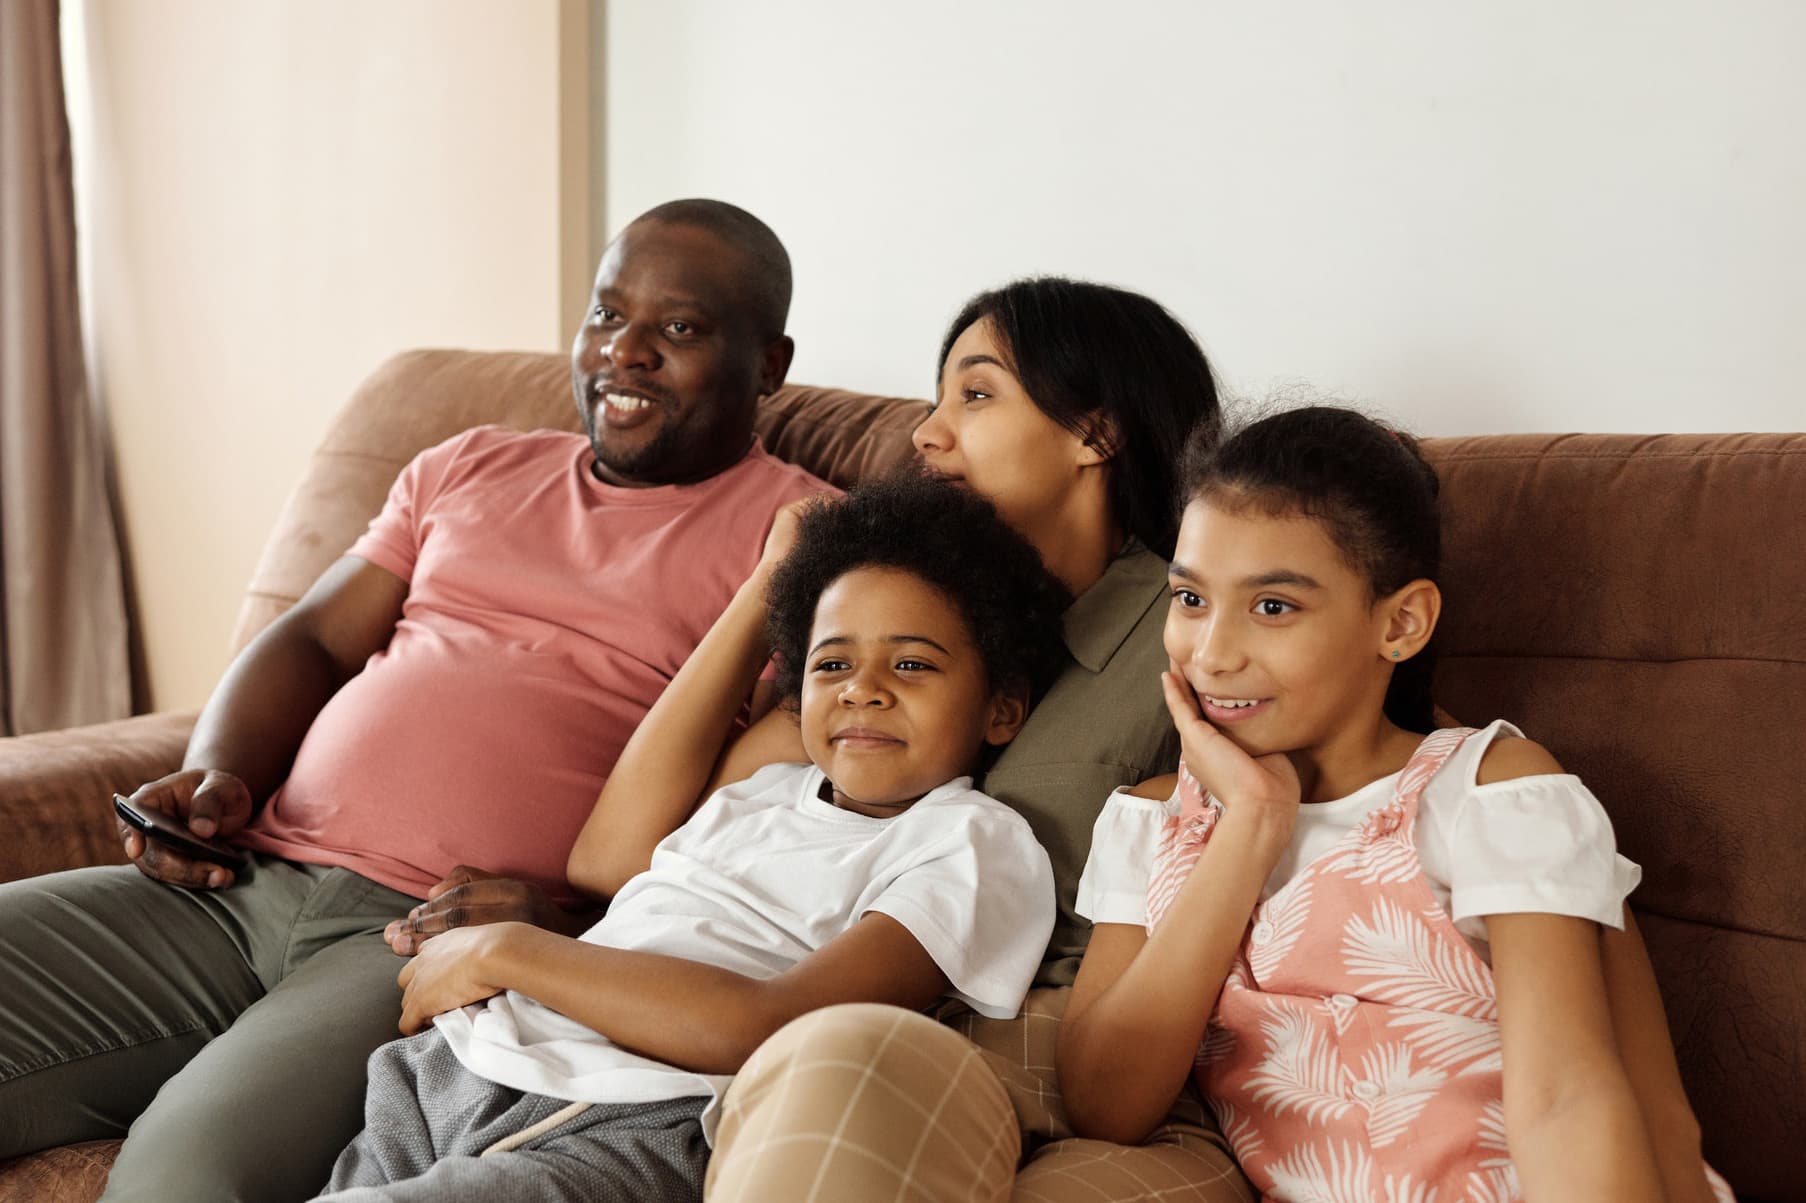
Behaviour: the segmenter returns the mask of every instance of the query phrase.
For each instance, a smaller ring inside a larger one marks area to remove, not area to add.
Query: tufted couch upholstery
[[[1485,436],[1427,441],[1444,483],[1447,606],[1436,690],[1443,707],[1467,723],[1509,716],[1590,783],[1613,815],[1622,849],[1646,869],[1633,903],[1659,973],[1684,1076],[1704,1130],[1707,1156],[1748,1200],[1806,1202],[1806,887],[1806,434],[1694,436]],[[248,591],[232,641],[237,649],[294,600],[377,511],[396,472],[417,451],[478,423],[578,429],[563,356],[430,350],[402,353],[374,372],[339,415],[279,519]],[[194,715],[165,713],[84,729],[0,741],[0,880],[120,859],[106,796],[177,767]],[[924,403],[791,385],[766,400],[758,425],[768,448],[844,486],[903,458]],[[102,1187],[115,1144],[99,1140],[0,1163],[0,1200],[92,1200]]]

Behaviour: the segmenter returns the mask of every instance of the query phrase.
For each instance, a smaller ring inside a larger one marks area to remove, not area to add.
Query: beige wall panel
[[[589,258],[587,200],[560,156],[588,116],[566,38],[588,47],[588,5],[580,0],[230,3],[225,0],[89,0],[82,10],[93,109],[84,156],[93,326],[100,387],[110,416],[155,706],[196,706],[219,676],[240,595],[280,505],[332,413],[362,376],[391,352],[416,345],[545,349],[565,343],[572,264]],[[578,117],[561,111],[561,96],[576,92]]]
[[[1148,0],[1109,6],[1078,0],[920,0],[907,4],[623,0],[608,6],[604,51],[608,227],[673,196],[717,195],[752,208],[787,241],[795,265],[795,380],[912,394],[931,387],[940,330],[970,293],[1024,273],[1074,274],[1137,288],[1163,300],[1200,335],[1231,386],[1256,394],[1292,379],[1376,404],[1422,432],[1800,430],[1806,313],[1805,5],[1793,0],[1544,0],[1456,5],[1433,0]]]

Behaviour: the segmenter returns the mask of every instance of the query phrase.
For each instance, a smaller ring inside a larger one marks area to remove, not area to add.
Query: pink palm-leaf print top
[[[1505,1141],[1499,1030],[1491,969],[1459,931],[1428,885],[1413,841],[1417,804],[1429,780],[1474,730],[1449,728],[1427,736],[1399,776],[1394,796],[1260,905],[1251,920],[1197,1057],[1194,1074],[1244,1170],[1266,1200],[1317,1203],[1514,1203],[1523,1199]],[[1181,766],[1177,813],[1165,823],[1148,888],[1148,931],[1155,930],[1207,843],[1222,809]],[[1734,1203],[1727,1187],[1707,1170],[1721,1201]]]

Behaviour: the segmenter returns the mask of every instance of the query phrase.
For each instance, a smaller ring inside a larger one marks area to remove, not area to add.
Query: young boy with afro
[[[1060,615],[1070,600],[1030,547],[978,496],[944,482],[904,476],[780,517],[759,566],[628,742],[569,860],[572,884],[611,899],[605,916],[578,940],[515,922],[459,929],[431,939],[402,972],[404,1034],[371,1056],[366,1129],[340,1157],[329,1186],[332,1199],[700,1199],[714,1102],[752,1051],[789,1019],[830,1004],[877,1001],[919,1010],[949,993],[989,1016],[1012,1017],[1032,979],[1054,920],[1049,860],[1020,815],[971,787],[986,750],[1009,742],[1059,665]],[[773,653],[779,706],[735,734],[742,700]],[[793,763],[798,733],[810,762]]]

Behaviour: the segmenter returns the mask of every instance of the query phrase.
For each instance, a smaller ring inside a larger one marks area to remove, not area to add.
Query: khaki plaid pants
[[[1073,1138],[1063,1112],[1054,1067],[1055,1040],[1067,989],[1034,990],[1016,1020],[992,1021],[954,1003],[943,1007],[939,1021],[897,1008],[864,1004],[833,1007],[803,1017],[778,1032],[748,1061],[725,1096],[705,1196],[714,1203],[1145,1203],[1254,1203],[1255,1197],[1198,1097],[1188,1087],[1163,1125],[1140,1147]]]

